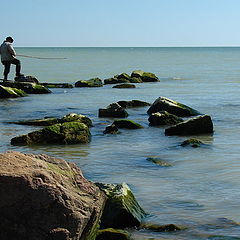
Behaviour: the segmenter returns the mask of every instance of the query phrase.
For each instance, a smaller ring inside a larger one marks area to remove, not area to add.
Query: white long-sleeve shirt
[[[15,59],[16,53],[10,42],[4,41],[1,45],[0,47],[1,61],[13,61],[11,60]]]

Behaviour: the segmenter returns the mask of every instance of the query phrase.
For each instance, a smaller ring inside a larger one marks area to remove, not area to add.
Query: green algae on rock
[[[75,87],[102,87],[103,85],[102,80],[99,78],[91,78],[93,79],[85,80],[80,80],[75,83]]]
[[[68,114],[61,118],[45,117],[47,118],[40,119],[26,120],[14,122],[11,122],[11,123],[23,125],[27,125],[44,126],[49,126],[54,124],[67,122],[76,121],[81,122],[85,124],[89,127],[93,127],[91,119],[83,115],[74,113],[70,113],[72,114]]]
[[[152,73],[148,72],[145,72],[141,70],[136,70],[132,72],[131,76],[132,78],[134,77],[139,78],[144,82],[156,82],[160,81],[156,75]]]
[[[112,118],[127,117],[128,115],[127,111],[121,107],[118,103],[113,103],[109,105],[108,104],[107,108],[103,109],[99,109],[98,114],[99,117],[108,117]]]
[[[184,230],[185,228],[177,226],[178,225],[172,224],[161,225],[149,223],[144,223],[142,224],[141,224],[140,228],[145,229],[151,230],[157,232],[170,232]]]
[[[0,84],[0,98],[14,98],[23,97],[27,95],[23,90],[15,88],[2,86]]]
[[[134,129],[138,129],[143,128],[143,126],[131,120],[125,119],[119,119],[117,120],[116,120],[112,123],[118,128]]]
[[[60,124],[60,123],[49,126],[37,131],[31,132],[25,135],[18,136],[11,139],[11,144],[14,145],[22,145],[45,144],[69,144],[86,143],[90,142],[91,135],[88,126],[83,123],[81,123],[76,121],[74,122],[67,122]]]
[[[103,213],[101,220],[101,228],[118,228],[123,229],[121,228],[140,226],[142,218],[146,216],[145,212],[140,206],[136,200],[132,192],[126,183],[118,184],[111,184],[95,183],[107,196],[107,201]]]
[[[129,240],[131,239],[130,234],[126,231],[119,229],[108,228],[106,229],[99,230],[97,235],[96,240]]]
[[[150,107],[147,112],[150,116],[153,113],[164,111],[166,111],[179,117],[184,117],[200,115],[200,114],[201,113],[196,110],[185,105],[165,97],[158,97]]]

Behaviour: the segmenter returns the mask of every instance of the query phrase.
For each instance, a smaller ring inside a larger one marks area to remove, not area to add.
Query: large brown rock
[[[98,225],[105,202],[105,195],[100,191],[98,187],[84,178],[80,170],[75,164],[67,162],[63,160],[44,155],[25,154],[17,152],[0,153],[0,240],[48,240],[53,239],[60,240],[94,240],[98,229]]]

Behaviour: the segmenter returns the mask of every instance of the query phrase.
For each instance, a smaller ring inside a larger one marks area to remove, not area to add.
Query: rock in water
[[[79,81],[75,83],[75,87],[102,87],[103,85],[102,80],[98,78],[93,78],[89,80],[79,80]]]
[[[127,111],[121,107],[118,103],[114,103],[110,104],[106,109],[99,109],[99,117],[107,117],[118,118],[127,117],[128,115]]]
[[[123,84],[119,84],[112,87],[113,88],[136,88],[136,86],[134,84],[124,83]]]
[[[143,81],[141,82],[157,82],[159,81],[158,77],[154,74],[149,72],[145,72],[141,70],[136,70],[132,72],[131,77],[132,78],[139,78]]]
[[[2,86],[0,84],[0,98],[14,98],[23,97],[27,95],[25,92],[19,89],[15,88],[8,87]]]
[[[142,218],[146,216],[145,211],[140,207],[128,185],[124,183],[122,184],[108,184],[96,183],[97,186],[106,194],[108,198],[105,206],[101,220],[101,228],[122,228],[140,226]]]
[[[99,221],[106,198],[101,190],[92,183],[85,179],[82,174],[80,169],[73,163],[68,163],[63,160],[44,155],[25,154],[17,152],[0,153],[0,207],[1,211],[0,218],[0,240],[7,240],[19,239],[30,240],[57,240],[62,239],[67,240],[68,234],[70,239],[89,240],[94,240],[97,233]]]
[[[115,120],[113,123],[113,125],[114,125],[118,128],[134,129],[138,129],[143,128],[143,126],[131,120],[125,119],[117,119],[119,120]]]
[[[117,102],[121,107],[126,108],[142,107],[148,106],[152,105],[150,103],[138,100],[133,100],[129,101],[119,101]]]
[[[152,113],[148,119],[148,120],[150,123],[150,125],[154,126],[169,125],[173,125],[184,121],[180,118],[175,115],[171,114],[166,111],[160,111],[162,112]]]
[[[154,102],[148,110],[147,112],[150,116],[153,112],[154,113],[162,111],[166,111],[179,117],[183,117],[194,116],[201,114],[200,113],[194,109],[191,108],[183,104],[177,102],[173,100],[169,99],[165,97],[159,97],[159,98],[154,101]]]
[[[49,126],[37,131],[31,132],[25,135],[18,136],[11,139],[11,144],[14,145],[22,145],[45,144],[69,144],[86,143],[90,142],[90,139],[91,135],[88,127],[86,124],[75,121],[76,122],[66,122],[62,124],[56,124]]]
[[[175,125],[165,130],[165,135],[180,135],[184,136],[191,135],[200,134],[213,133],[213,124],[210,116],[206,115],[202,115],[194,118],[192,118],[181,123]]]
[[[99,230],[96,240],[131,240],[130,235],[129,233],[123,230],[119,229],[107,228],[108,229]]]

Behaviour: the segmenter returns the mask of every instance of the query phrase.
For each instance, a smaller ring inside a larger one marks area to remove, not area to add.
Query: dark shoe
[[[16,74],[16,77],[24,77],[24,74],[18,73],[20,74]]]

